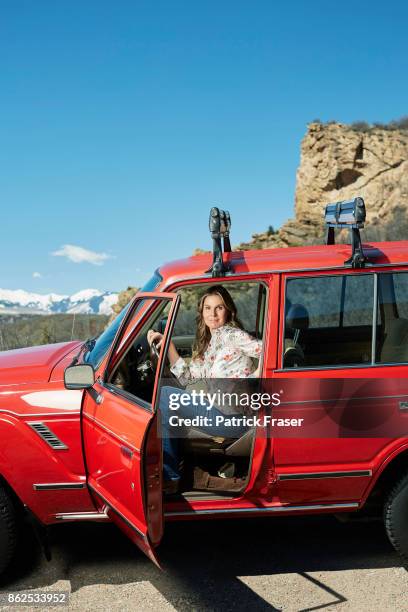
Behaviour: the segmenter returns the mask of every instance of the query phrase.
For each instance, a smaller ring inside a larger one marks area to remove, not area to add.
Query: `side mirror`
[[[93,366],[90,364],[79,364],[81,365],[70,366],[65,369],[64,374],[64,384],[66,389],[75,390],[81,389],[85,389],[89,388],[93,386],[95,381],[95,374]]]

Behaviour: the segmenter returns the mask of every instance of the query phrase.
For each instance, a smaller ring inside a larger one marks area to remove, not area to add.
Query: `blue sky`
[[[408,114],[408,38],[406,32],[408,5],[404,2],[320,2],[311,0],[280,3],[269,1],[170,1],[36,0],[2,0],[0,16],[0,198],[1,205],[0,288],[45,292],[72,293],[88,287],[115,290],[143,283],[160,263],[189,255],[196,246],[205,248],[211,245],[207,228],[209,208],[214,204],[232,211],[232,244],[249,239],[253,232],[265,231],[270,224],[276,227],[293,215],[296,170],[307,123],[316,118],[342,121],[388,121]]]

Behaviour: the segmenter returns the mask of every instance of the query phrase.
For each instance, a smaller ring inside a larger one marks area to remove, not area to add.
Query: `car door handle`
[[[133,451],[129,448],[121,444],[120,449],[123,455],[125,455],[127,458],[132,459],[133,455]]]
[[[399,404],[399,409],[402,411],[408,411],[408,402],[406,401],[400,401]]]

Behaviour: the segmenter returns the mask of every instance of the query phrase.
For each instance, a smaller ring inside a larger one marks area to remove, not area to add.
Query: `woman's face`
[[[202,314],[204,322],[208,327],[212,331],[222,326],[226,323],[227,317],[227,310],[225,306],[221,297],[217,295],[210,295],[205,298],[203,305],[203,309]]]

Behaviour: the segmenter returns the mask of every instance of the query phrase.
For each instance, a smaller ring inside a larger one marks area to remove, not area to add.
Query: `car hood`
[[[0,385],[39,382],[48,382],[55,367],[62,359],[70,353],[74,353],[82,343],[78,341],[67,342],[6,351],[0,352]]]

